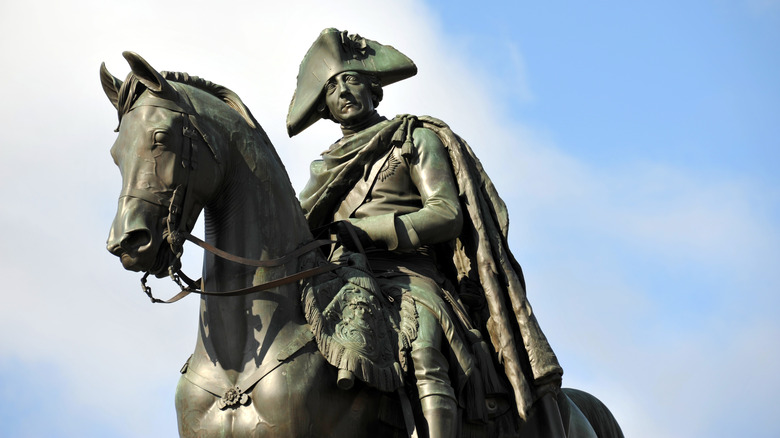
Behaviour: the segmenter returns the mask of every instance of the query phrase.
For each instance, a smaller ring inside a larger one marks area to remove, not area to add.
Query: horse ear
[[[118,109],[118,97],[122,82],[108,71],[104,62],[100,66],[100,76],[103,89],[113,106]]]
[[[175,91],[169,83],[150,64],[139,55],[133,52],[126,51],[122,54],[128,62],[133,72],[138,78],[140,82],[144,84],[147,88],[156,94],[164,96],[171,96],[175,95]]]

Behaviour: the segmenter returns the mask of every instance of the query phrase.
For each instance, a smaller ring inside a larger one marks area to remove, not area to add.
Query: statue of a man
[[[333,223],[344,246],[330,257],[338,258],[343,250],[364,252],[373,275],[390,300],[410,295],[415,302],[417,330],[409,352],[425,424],[417,424],[420,436],[454,437],[457,430],[458,408],[464,385],[449,378],[463,375],[467,381],[474,369],[483,374],[501,360],[507,377],[478,385],[483,393],[499,393],[503,382],[512,387],[509,400],[523,419],[529,406],[547,394],[557,393],[562,372],[527,303],[521,271],[506,247],[506,209],[469,147],[442,122],[428,117],[400,116],[390,120],[375,111],[383,96],[382,87],[417,74],[415,63],[394,48],[331,28],[323,31],[302,62],[287,121],[288,134],[292,137],[323,117],[340,124],[343,136],[311,165],[311,179],[301,194],[301,203],[312,230]],[[484,337],[489,337],[497,354],[486,361],[474,360]]]

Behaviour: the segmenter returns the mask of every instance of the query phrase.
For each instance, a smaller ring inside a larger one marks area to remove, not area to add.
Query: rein
[[[141,279],[142,289],[152,302],[168,304],[178,301],[191,293],[212,296],[238,296],[269,289],[335,270],[341,266],[333,263],[328,263],[323,265],[280,278],[246,288],[227,291],[205,291],[202,287],[202,279],[192,280],[179,269],[173,271],[173,263],[169,268],[169,274],[173,281],[179,285],[182,291],[166,301],[153,297],[151,288],[146,284],[149,272],[145,273]],[[246,265],[258,267],[275,267],[280,266],[298,257],[319,247],[332,244],[332,240],[314,240],[279,258],[270,260],[256,260],[240,257],[221,250],[186,232],[178,235],[207,251],[221,258]],[[181,251],[177,251],[177,260],[181,255]]]

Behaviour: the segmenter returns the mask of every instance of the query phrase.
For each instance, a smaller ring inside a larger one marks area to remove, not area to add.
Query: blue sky
[[[0,4],[0,43],[6,68],[0,71],[0,126],[5,138],[0,150],[0,270],[5,284],[0,314],[0,437],[168,437],[177,433],[172,403],[179,367],[194,348],[198,300],[189,298],[178,306],[152,306],[138,289],[138,275],[124,271],[104,247],[119,188],[119,175],[108,154],[117,117],[101,90],[97,72],[101,61],[119,78],[129,71],[120,51],[134,49],[158,69],[187,71],[230,87],[245,100],[276,146],[298,191],[306,183],[308,162],[340,134],[334,125],[321,122],[291,140],[284,133],[284,121],[300,59],[321,29],[335,26],[396,47],[418,63],[418,76],[388,87],[379,111],[388,116],[404,113],[437,115],[471,143],[511,210],[510,243],[526,274],[530,300],[565,369],[564,384],[594,393],[612,409],[629,437],[778,437],[774,394],[780,391],[779,300],[780,214],[777,168],[780,139],[780,2],[774,0],[617,2],[458,2],[401,0],[392,7],[375,1],[361,8],[305,0],[292,6],[226,1],[215,14],[212,2],[196,1],[177,19],[175,4],[147,1],[130,4],[95,0],[67,6],[51,1]],[[198,251],[187,249],[189,271],[198,270]],[[157,291],[171,290],[172,284],[156,283]]]
[[[778,158],[778,151],[768,146],[777,129],[780,84],[777,80],[778,6],[774,3],[692,1],[688,2],[596,2],[546,5],[530,2],[487,3],[487,8],[474,8],[463,2],[433,2],[442,17],[445,32],[452,35],[480,65],[506,85],[520,72],[529,80],[529,91],[517,91],[505,101],[514,117],[551,129],[559,143],[579,159],[617,166],[629,159],[661,160],[670,164],[732,174],[749,172],[765,178],[774,176],[772,162]],[[516,51],[523,59],[519,67],[511,52]]]

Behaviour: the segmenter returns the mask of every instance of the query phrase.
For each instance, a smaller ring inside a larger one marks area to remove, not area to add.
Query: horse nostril
[[[124,254],[122,253],[136,252],[151,243],[151,234],[149,230],[143,229],[135,230],[125,233],[119,242],[108,242],[107,247],[108,251],[117,256]]]
[[[151,233],[145,229],[140,230],[134,230],[126,234],[120,243],[123,249],[128,250],[138,250],[145,246],[149,245],[151,242]]]

